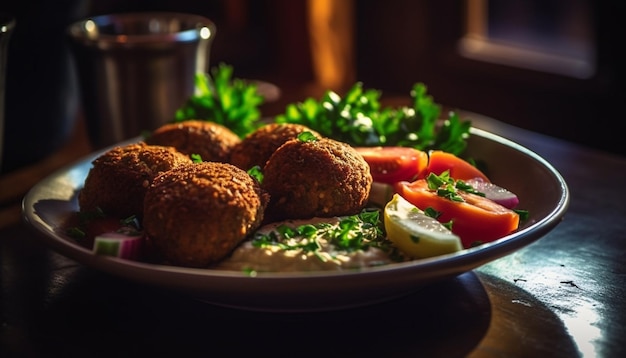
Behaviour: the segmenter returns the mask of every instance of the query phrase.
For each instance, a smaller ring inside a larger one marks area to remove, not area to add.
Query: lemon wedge
[[[386,205],[384,211],[384,222],[388,239],[407,255],[415,259],[432,257],[458,251],[462,249],[460,237],[452,232],[437,220],[427,215],[421,210],[409,202],[398,194],[394,194],[392,198]]]

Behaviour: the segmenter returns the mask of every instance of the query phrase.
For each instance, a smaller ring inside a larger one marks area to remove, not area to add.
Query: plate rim
[[[215,290],[208,288],[203,289],[195,286],[199,282],[215,282],[223,284],[227,281],[233,281],[227,285],[230,289],[243,283],[257,287],[276,281],[287,285],[296,284],[300,287],[308,283],[317,283],[329,280],[343,282],[348,282],[355,277],[367,276],[377,278],[399,275],[403,277],[414,277],[417,284],[460,274],[474,269],[484,264],[509,254],[541,238],[561,222],[569,207],[570,192],[564,178],[555,167],[535,152],[519,144],[496,134],[471,126],[470,135],[493,141],[511,148],[523,154],[544,167],[559,184],[561,192],[557,205],[545,216],[527,227],[492,242],[457,252],[431,258],[364,268],[355,270],[303,272],[259,272],[252,276],[246,272],[182,267],[133,261],[112,257],[95,255],[88,249],[55,232],[53,227],[37,215],[35,208],[37,201],[44,199],[37,196],[44,188],[72,170],[90,164],[98,156],[110,148],[142,140],[137,137],[94,152],[55,171],[33,186],[22,199],[22,218],[34,231],[43,243],[57,252],[83,265],[112,274],[150,284],[187,292],[201,296],[215,294]],[[176,286],[158,280],[158,275],[165,275],[167,279],[186,278]],[[73,191],[77,192],[82,186],[76,186]]]

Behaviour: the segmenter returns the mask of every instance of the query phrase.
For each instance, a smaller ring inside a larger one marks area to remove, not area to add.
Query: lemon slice
[[[386,205],[384,211],[384,222],[388,239],[407,255],[413,258],[426,258],[441,255],[458,251],[462,249],[460,237],[452,232],[437,220],[427,215],[421,210],[409,202],[398,194],[394,194],[393,198]]]

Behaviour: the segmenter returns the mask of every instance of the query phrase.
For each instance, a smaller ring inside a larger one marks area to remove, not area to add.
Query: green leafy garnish
[[[422,83],[416,83],[411,92],[413,107],[383,108],[379,100],[381,92],[374,90],[365,90],[362,83],[358,82],[347,91],[343,98],[333,91],[327,91],[320,101],[308,98],[302,102],[288,105],[284,114],[276,116],[275,121],[279,123],[295,123],[304,125],[328,137],[357,146],[408,146],[422,150],[439,149],[459,155],[465,149],[471,123],[467,121],[461,121],[456,113],[452,112],[447,120],[439,124],[441,108],[427,93],[426,86]]]
[[[256,233],[252,240],[252,245],[258,248],[277,247],[282,250],[300,250],[306,253],[310,253],[324,261],[333,259],[326,252],[322,252],[321,240],[325,240],[339,250],[350,252],[361,250],[366,250],[371,247],[376,247],[400,259],[394,248],[385,236],[379,210],[370,210],[366,209],[356,215],[341,217],[336,225],[324,222],[291,226],[286,224],[280,225],[274,230],[268,233]]]
[[[459,193],[461,191],[485,197],[485,194],[476,190],[470,185],[461,180],[456,180],[451,177],[448,170],[447,170],[438,175],[431,173],[426,177],[427,184],[429,189],[436,192],[438,196],[446,198],[452,201],[461,202],[465,201]]]
[[[302,132],[297,135],[297,139],[303,142],[314,142],[318,140],[318,139],[315,135],[308,131],[303,131],[305,132]]]
[[[435,219],[437,219],[441,216],[441,212],[431,207],[427,207],[424,211],[424,214]]]
[[[255,179],[260,183],[262,183],[264,178],[264,175],[260,166],[256,165],[257,166],[254,166],[247,171],[248,174]]]
[[[415,83],[410,92],[413,105],[394,108],[390,107],[383,107],[380,101],[381,92],[373,89],[364,89],[362,82],[356,82],[342,97],[333,91],[327,91],[320,100],[308,98],[301,102],[288,104],[284,113],[276,116],[273,121],[280,123],[295,123],[304,125],[324,136],[356,146],[406,146],[424,150],[438,149],[458,155],[462,153],[466,147],[471,125],[470,121],[462,121],[455,112],[450,112],[447,119],[440,118],[441,108],[427,92],[426,86],[422,83]],[[259,106],[263,103],[263,96],[258,93],[256,85],[237,78],[233,78],[233,68],[223,63],[211,70],[211,75],[200,74],[196,75],[196,94],[190,97],[184,105],[176,111],[175,122],[192,119],[209,120],[226,126],[242,138],[262,125]]]
[[[192,119],[203,120],[209,120],[224,125],[241,137],[255,130],[260,124],[260,114],[259,105],[263,103],[264,99],[257,91],[257,85],[237,78],[233,78],[233,67],[222,63],[217,67],[212,68],[210,76],[201,73],[197,74],[195,80],[196,94],[190,97],[182,107],[178,109],[175,115],[175,122],[179,122]]]
[[[527,220],[529,216],[529,210],[517,209],[512,210],[517,213],[519,216],[521,221],[523,221]]]
[[[200,154],[191,153],[190,158],[191,158],[193,163],[202,163],[203,161],[203,160]]]

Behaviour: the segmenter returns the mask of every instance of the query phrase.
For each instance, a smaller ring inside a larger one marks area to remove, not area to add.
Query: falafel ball
[[[176,123],[170,123],[163,125],[152,132],[150,136],[145,139],[146,143],[156,145],[170,146],[174,147],[179,151],[187,155],[198,154],[203,161],[228,162],[231,149],[241,141],[240,137],[224,125],[209,121],[199,120],[188,120]]]
[[[158,176],[147,191],[144,203],[144,229],[156,254],[169,264],[188,267],[206,267],[223,259],[242,241],[260,226],[269,198],[258,182],[244,171],[230,164],[215,162],[205,162],[195,164],[180,166]]]
[[[253,132],[247,135],[239,144],[235,145],[231,152],[230,163],[242,169],[247,170],[257,165],[262,169],[269,158],[275,150],[288,140],[295,138],[302,132],[309,131],[317,137],[321,137],[320,134],[304,125],[288,123],[269,123],[257,129]]]
[[[270,201],[266,215],[269,220],[304,219],[315,217],[327,217],[357,214],[366,205],[372,183],[372,178],[368,164],[358,152],[348,144],[328,138],[321,138],[311,141],[293,139],[286,142],[274,152],[263,169],[264,178],[262,185],[270,195]]]
[[[170,147],[148,145],[143,142],[113,147],[95,159],[84,182],[84,186],[78,195],[78,202],[81,211],[88,212],[100,209],[107,215],[123,218],[135,215],[141,218],[143,211],[143,203],[145,193],[153,179],[159,174],[181,165],[193,163],[188,156]]]

